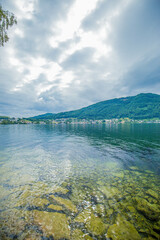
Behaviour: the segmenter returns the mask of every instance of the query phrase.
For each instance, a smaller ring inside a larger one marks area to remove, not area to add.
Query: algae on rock
[[[62,211],[63,210],[62,206],[50,204],[50,205],[47,207],[56,211]]]
[[[160,206],[156,204],[153,204],[149,203],[146,199],[138,198],[133,199],[135,200],[137,210],[142,213],[145,217],[151,220],[159,220],[160,216]]]
[[[129,222],[124,219],[119,213],[116,220],[116,223],[110,226],[107,232],[106,236],[107,238],[111,238],[113,240],[140,240],[141,238],[134,226]]]
[[[70,230],[69,223],[65,214],[60,214],[62,213],[40,211],[34,210],[34,220],[35,224],[39,225],[41,228],[44,234],[48,237],[52,236],[55,240],[62,239],[62,238],[69,239],[70,239]]]
[[[121,196],[121,192],[119,191],[117,187],[105,186],[103,186],[99,188],[102,192],[103,193],[105,194],[107,198],[112,198],[116,196],[119,196],[117,197]]]
[[[72,232],[71,239],[72,240],[92,240],[94,239],[85,233],[83,233],[80,229],[76,229]]]
[[[149,189],[146,193],[157,200],[160,200],[160,198],[159,194],[154,191],[151,189]]]
[[[26,207],[30,206],[35,207],[43,207],[49,203],[49,201],[47,199],[38,197],[34,197],[28,194],[30,193],[27,192],[21,195],[19,200],[17,202],[16,207]]]
[[[8,235],[12,235],[15,236],[24,231],[25,229],[26,224],[28,224],[28,220],[31,224],[30,212],[29,214],[28,211],[24,211],[16,209],[10,209],[0,213],[1,223],[1,233],[6,232],[10,234]],[[3,218],[3,222],[2,220]]]
[[[107,225],[101,220],[102,219],[94,215],[93,210],[89,208],[90,209],[86,209],[81,213],[74,219],[74,222],[79,222],[84,223],[86,227],[89,231],[90,232],[95,235],[103,235],[106,231],[108,225]]]
[[[64,206],[66,208],[72,212],[76,212],[75,213],[78,211],[76,207],[71,201],[72,200],[62,198],[60,197],[56,197],[52,195],[53,196],[49,196],[51,197],[59,204]]]

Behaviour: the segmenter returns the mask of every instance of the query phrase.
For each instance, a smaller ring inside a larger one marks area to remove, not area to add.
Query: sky
[[[114,98],[129,96],[149,92],[160,94],[160,0],[26,0],[0,0],[0,3],[4,9],[14,13],[17,18],[18,24],[9,29],[8,33],[10,40],[4,47],[0,47],[0,115],[19,117],[26,117],[33,116],[49,112],[54,113],[78,109],[98,102]]]

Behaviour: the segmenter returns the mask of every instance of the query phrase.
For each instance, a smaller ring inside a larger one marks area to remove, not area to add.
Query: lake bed
[[[117,240],[160,239],[160,124],[142,124],[72,125],[68,124],[55,126],[51,125],[12,125],[0,126],[0,239],[40,239],[44,240],[51,239],[110,239]]]

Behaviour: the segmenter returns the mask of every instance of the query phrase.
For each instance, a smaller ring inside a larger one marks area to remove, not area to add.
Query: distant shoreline
[[[5,116],[4,120],[1,116],[0,123],[2,125],[6,125],[10,124],[14,125],[15,124],[36,124],[43,125],[47,124],[56,125],[63,124],[68,125],[66,124],[77,125],[83,125],[87,124],[91,125],[106,124],[122,124],[127,123],[131,124],[138,123],[136,124],[149,123],[160,123],[160,119],[131,119],[127,118],[113,119],[106,119],[96,120],[78,119],[72,118],[49,120],[48,119],[42,120],[43,119],[39,120],[38,119],[34,120],[32,118],[32,120],[24,118],[17,118],[19,119],[13,118],[6,118]]]

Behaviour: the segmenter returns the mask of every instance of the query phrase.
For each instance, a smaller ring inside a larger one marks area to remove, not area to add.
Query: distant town
[[[53,125],[62,124],[101,124],[114,124],[133,123],[160,123],[160,119],[148,119],[138,120],[126,118],[114,119],[106,119],[98,120],[84,119],[70,118],[54,119],[56,120],[49,119],[41,120],[35,119],[17,118],[12,117],[14,118],[0,116],[0,124],[39,124],[55,124]]]

